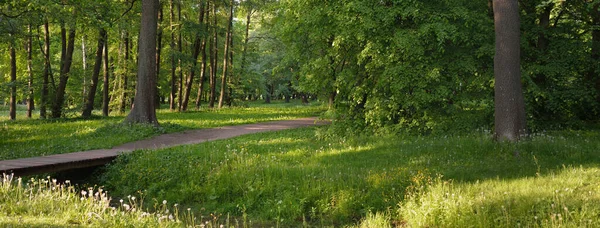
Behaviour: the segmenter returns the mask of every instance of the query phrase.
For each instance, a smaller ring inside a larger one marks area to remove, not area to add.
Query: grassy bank
[[[166,110],[158,110],[157,116],[162,127],[158,129],[142,125],[126,126],[121,124],[124,118],[124,114],[107,117],[97,117],[90,119],[73,118],[53,120],[25,119],[22,109],[16,121],[5,120],[8,114],[0,116],[0,160],[30,157],[95,149],[108,148],[125,143],[146,138],[163,133],[170,133],[189,129],[208,128],[221,126],[245,124],[268,121],[289,119],[319,115],[324,109],[317,102],[307,107],[296,101],[292,103],[276,103],[272,104],[250,103],[244,107],[225,108],[220,110],[209,110],[193,111],[182,113],[173,112]]]
[[[600,136],[598,132],[587,131],[573,132],[556,132],[535,136],[516,145],[494,143],[488,134],[480,133],[461,136],[425,137],[409,136],[371,137],[348,140],[340,138],[316,140],[314,128],[244,136],[233,139],[155,151],[139,151],[121,158],[107,170],[101,181],[116,195],[127,195],[143,189],[145,197],[164,199],[197,209],[199,213],[210,213],[242,217],[246,216],[257,225],[332,225],[375,224],[456,227],[472,226],[483,227],[506,226],[599,226],[600,170],[596,167],[600,162]]]

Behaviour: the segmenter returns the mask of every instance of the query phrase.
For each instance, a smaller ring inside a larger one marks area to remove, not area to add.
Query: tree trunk
[[[246,19],[245,34],[243,47],[242,52],[241,62],[240,71],[241,74],[245,74],[246,62],[246,58],[249,40],[249,30],[251,22],[251,16],[253,11],[252,8],[249,8],[248,11],[248,15],[247,13]]]
[[[181,111],[182,103],[183,82],[183,72],[181,58],[178,58],[179,79],[178,80],[178,100],[177,107],[178,111]],[[180,55],[183,54],[182,46],[181,21],[181,3],[180,1],[177,5],[178,11],[178,40],[177,44],[178,48],[178,52]]]
[[[90,89],[88,91],[87,97],[83,112],[81,117],[90,117],[94,108],[95,96],[98,84],[99,75],[102,64],[102,55],[106,40],[106,33],[105,29],[100,29],[98,38],[96,55],[95,59],[95,63],[92,74],[91,81]]]
[[[208,37],[206,34],[209,30],[209,23],[208,23],[210,15],[209,12],[210,6],[210,2],[206,2],[205,12],[206,18],[203,22],[205,26],[205,34],[203,34],[202,39],[201,50],[202,56],[202,60],[200,72],[199,86],[196,101],[196,109],[200,108],[204,85],[206,69],[206,61],[207,57],[206,50],[206,45]]]
[[[185,91],[183,97],[181,108],[182,111],[186,111],[188,106],[190,96],[193,82],[195,75],[195,71],[197,64],[197,60],[200,53],[201,48],[203,44],[203,40],[201,34],[197,33],[196,38],[193,45],[192,57],[194,61],[193,61],[189,76],[186,81],[185,87]],[[202,25],[204,21],[205,4],[204,1],[200,1],[201,6],[199,10],[199,18],[198,20],[200,25]]]
[[[227,106],[231,107],[232,106],[233,94],[233,89],[234,83],[238,81],[234,79],[234,54],[233,47],[234,49],[233,38],[233,33],[232,35],[230,30],[229,47],[229,61],[228,66],[229,64],[228,73],[229,71],[228,82],[229,80],[228,92],[226,98],[226,102]],[[232,19],[231,22],[231,27],[233,22],[233,20]]]
[[[592,24],[594,29],[592,31],[592,40],[591,57],[593,61],[592,69],[590,70],[591,74],[595,76],[595,83],[594,81],[595,89],[597,94],[596,99],[600,105],[600,69],[597,64],[600,63],[600,3],[595,3],[592,8],[592,13],[591,11],[592,19]]]
[[[10,103],[9,114],[10,120],[15,120],[16,118],[16,77],[17,73],[16,56],[16,52],[14,46],[15,45],[11,43],[9,48],[10,56]],[[11,36],[13,35],[8,35]]]
[[[55,92],[55,99],[52,106],[52,118],[59,118],[62,116],[62,112],[64,101],[65,92],[71,68],[73,54],[74,48],[75,32],[75,28],[70,28],[67,39],[66,28],[63,26],[61,29],[62,51],[61,56],[61,60],[60,77],[58,86]]]
[[[176,103],[175,102],[177,90],[176,85],[176,71],[177,63],[176,56],[174,51],[176,47],[175,39],[175,35],[174,12],[174,4],[173,0],[170,0],[170,23],[171,41],[170,45],[171,51],[171,82],[170,87],[171,85],[170,100],[170,106],[169,106],[171,111],[175,110]]]
[[[228,22],[225,41],[224,52],[223,68],[221,84],[219,101],[218,104],[218,108],[222,108],[225,100],[228,98],[226,98],[227,88],[227,77],[229,50],[230,46],[231,32],[231,28],[233,20],[233,0],[230,3],[229,17]]]
[[[537,45],[536,43],[537,48],[540,53],[539,55],[543,55],[546,51],[549,45],[550,41],[547,34],[550,26],[550,15],[553,8],[555,4],[550,4],[543,9],[543,10],[538,16],[540,31],[538,34]],[[533,80],[537,86],[544,88],[544,84],[545,84],[547,80],[547,76],[542,73],[538,73]],[[546,63],[541,63],[544,64]]]
[[[109,66],[109,55],[108,57],[109,50],[107,32],[105,32],[104,43],[104,54],[103,69],[104,73],[103,82],[103,103],[102,108],[103,112],[103,116],[108,116],[109,114],[109,101],[110,103],[109,94],[109,75],[110,71]]]
[[[210,83],[209,108],[214,108],[214,104],[216,99],[216,78],[217,70],[218,48],[218,31],[217,26],[218,24],[216,12],[216,4],[213,4],[213,26],[215,27],[213,33],[213,37],[211,45],[211,54],[210,59],[211,57],[210,79],[209,81]]]
[[[33,45],[32,38],[31,25],[28,25],[28,35],[26,48],[27,54],[27,70],[29,78],[28,83],[28,92],[27,113],[27,118],[31,118],[32,117],[32,113],[35,108],[34,97],[34,78],[33,74],[32,57],[32,43]]]
[[[162,25],[163,19],[163,6],[161,3],[158,15],[158,30],[157,45],[156,66],[156,82],[159,82],[161,63],[162,41],[163,33],[163,29]],[[160,107],[160,93],[157,88],[155,96],[155,103],[156,107]]]
[[[50,39],[49,24],[47,19],[44,24],[44,63],[44,69],[42,77],[43,82],[42,83],[41,99],[40,106],[40,118],[46,119],[47,115],[47,107],[49,95],[48,84],[49,86],[49,78],[52,77],[51,74],[50,51],[51,50],[50,45]]]
[[[137,85],[133,107],[131,111],[125,119],[124,123],[149,123],[158,126],[155,107],[154,98],[156,87],[156,55],[157,17],[159,5],[159,0],[144,0],[142,3],[142,10],[140,34],[139,36]]]
[[[494,0],[494,19],[496,38],[494,65],[495,83],[495,138],[499,141],[508,141],[515,142],[520,139],[520,135],[526,133],[526,121],[524,100],[522,91],[520,67],[520,29],[519,8],[517,0]]]
[[[122,85],[122,93],[121,98],[122,96],[121,102],[119,107],[119,111],[124,114],[126,106],[128,95],[127,91],[128,87],[129,68],[130,50],[130,41],[129,37],[128,32],[124,32],[124,44],[125,48],[124,53],[125,57],[124,62],[125,62],[124,67],[124,71],[122,75],[123,84]]]

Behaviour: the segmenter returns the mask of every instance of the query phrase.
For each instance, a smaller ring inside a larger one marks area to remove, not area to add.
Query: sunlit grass
[[[350,140],[335,137],[324,139],[315,138],[315,128],[308,128],[244,136],[232,139],[155,151],[140,151],[121,157],[108,170],[102,181],[118,196],[145,189],[149,196],[202,208],[209,212],[239,216],[247,214],[251,220],[274,226],[278,224],[294,225],[309,224],[318,226],[329,225],[353,225],[368,227],[372,224],[405,225],[420,227],[472,226],[485,227],[504,226],[513,227],[519,225],[529,227],[558,225],[558,212],[566,207],[572,220],[567,220],[563,211],[562,225],[595,227],[600,209],[600,170],[596,168],[600,161],[600,138],[598,133],[584,131],[578,132],[557,132],[536,135],[518,144],[497,144],[485,133],[449,136],[398,136],[354,138]],[[477,211],[482,204],[486,211]]]
[[[471,183],[456,183],[440,179],[436,179],[420,187],[425,187],[414,194],[409,195],[407,199],[398,206],[398,220],[405,221],[412,227],[434,227],[438,226],[449,227],[582,227],[600,227],[598,216],[600,212],[600,168],[566,167],[544,175],[535,177],[526,177],[512,180],[494,179]]]
[[[128,142],[142,139],[164,133],[169,133],[192,129],[209,128],[222,126],[246,124],[259,122],[281,120],[312,116],[317,116],[325,109],[317,103],[307,106],[303,105],[298,102],[267,104],[253,103],[248,108],[238,107],[210,110],[210,109],[180,113],[167,110],[158,110],[157,115],[162,127],[158,128],[141,125],[128,126],[120,124],[124,118],[124,114],[107,117],[96,117],[88,120],[78,118],[53,120],[25,119],[23,111],[15,122],[0,118],[0,160],[48,155],[94,149],[109,148]],[[8,117],[7,111],[0,110],[1,118]]]
[[[33,179],[25,181],[4,175],[0,184],[0,227],[7,227],[118,227],[184,227],[204,223],[200,219],[195,217],[191,210],[180,210],[177,205],[156,202],[153,207],[153,212],[144,211],[144,200],[130,196],[124,200],[112,202],[107,193],[100,188],[89,188],[82,190],[68,183],[59,183],[54,179]],[[214,227],[212,223],[206,223]]]

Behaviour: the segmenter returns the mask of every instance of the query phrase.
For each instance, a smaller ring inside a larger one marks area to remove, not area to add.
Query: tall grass
[[[380,137],[317,139],[314,128],[306,128],[238,137],[239,138],[154,151],[138,151],[120,158],[111,166],[101,180],[117,196],[144,189],[149,197],[163,197],[172,202],[204,208],[206,212],[238,216],[247,215],[250,220],[272,225],[356,225],[366,227],[370,224],[444,227],[544,226],[548,225],[593,226],[598,222],[600,180],[597,167],[600,162],[600,146],[599,133],[590,131],[570,132],[554,132],[547,135],[537,135],[518,144],[499,144],[492,141],[490,136],[484,133],[449,136],[411,136],[407,135]]]
[[[180,211],[176,205],[168,205],[167,202],[155,204],[153,213],[142,211],[144,201],[133,197],[112,203],[106,192],[101,188],[91,188],[80,190],[68,183],[61,184],[54,179],[32,179],[26,182],[19,178],[14,180],[12,176],[3,175],[0,187],[0,227],[59,227],[74,226],[97,227],[177,227],[192,226],[203,223],[188,210]],[[214,223],[210,222],[205,224],[215,228]]]

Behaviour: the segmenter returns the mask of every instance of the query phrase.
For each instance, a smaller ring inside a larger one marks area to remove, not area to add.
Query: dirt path
[[[328,124],[327,121],[318,120],[317,118],[302,118],[291,120],[266,122],[262,123],[223,127],[207,129],[192,130],[176,133],[166,134],[139,141],[128,143],[108,149],[103,149],[37,157],[0,161],[0,173],[13,173],[16,175],[27,175],[44,173],[62,171],[71,169],[91,167],[106,164],[114,159],[120,154],[142,149],[157,149],[190,144],[194,144],[221,139],[225,139],[247,134],[312,126]]]

